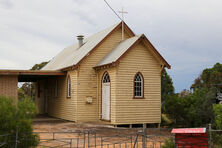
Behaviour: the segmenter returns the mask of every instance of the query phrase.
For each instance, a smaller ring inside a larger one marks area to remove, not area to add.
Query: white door
[[[110,120],[110,79],[108,73],[105,73],[103,77],[102,86],[102,119],[105,120]]]

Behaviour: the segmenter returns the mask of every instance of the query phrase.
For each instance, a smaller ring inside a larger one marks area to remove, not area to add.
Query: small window
[[[56,78],[55,83],[55,89],[54,87],[55,91],[54,89],[55,95],[54,93],[55,97],[58,97],[58,80]]]
[[[71,81],[70,76],[68,76],[67,81],[67,97],[71,97]]]
[[[144,97],[143,93],[143,89],[144,85],[143,86],[144,81],[143,83],[143,78],[142,74],[138,72],[135,76],[134,79],[134,97],[137,98],[143,98]]]

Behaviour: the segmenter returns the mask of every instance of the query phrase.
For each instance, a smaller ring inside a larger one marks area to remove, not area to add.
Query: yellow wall
[[[40,98],[38,98],[36,93],[37,101],[37,105],[40,111],[38,112],[43,113],[47,113],[52,116],[59,118],[66,119],[64,120],[76,121],[77,97],[77,72],[75,71],[69,71],[66,76],[58,76],[54,78],[50,78],[46,80],[40,82],[41,88],[40,86],[41,92]],[[71,97],[67,99],[67,76],[70,75],[71,81]],[[55,97],[55,82],[56,78],[58,81],[58,95],[59,96]],[[45,98],[47,97],[48,101],[47,111],[46,112],[44,106],[45,107],[44,103],[46,102]]]
[[[97,93],[98,91],[102,91],[97,89],[97,86],[100,85],[100,80],[97,81],[97,74],[93,68],[96,64],[106,56],[121,40],[122,35],[121,34],[121,28],[120,28],[111,34],[97,49],[92,52],[92,54],[87,57],[81,64],[78,71],[78,97],[78,102],[77,106],[78,106],[77,110],[78,114],[77,121],[83,122],[84,121],[98,121],[100,117],[99,113],[99,109],[98,98],[99,100]],[[91,104],[86,104],[85,102],[85,98],[90,95],[93,99],[93,103]],[[125,38],[129,38],[129,35],[125,33]]]
[[[161,69],[160,64],[155,58],[151,52],[149,48],[145,47],[142,42],[141,42],[127,53],[120,61],[117,72],[116,77],[117,82],[116,83],[116,124],[120,124],[153,123],[161,123],[161,80],[160,73]],[[144,78],[144,99],[133,99],[134,83],[134,77],[137,72],[141,72]]]

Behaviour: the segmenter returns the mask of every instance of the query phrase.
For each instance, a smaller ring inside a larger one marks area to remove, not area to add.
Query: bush
[[[32,118],[37,114],[37,109],[34,104],[32,100],[28,98],[24,98],[23,100],[19,101],[17,105],[14,104],[12,98],[0,97],[0,135],[10,134],[9,135],[11,136],[4,137],[0,137],[0,143],[4,141],[6,144],[2,147],[14,147],[16,135],[17,135],[17,147],[26,148],[30,147],[37,146],[39,142],[39,138],[37,135],[33,134],[32,122]]]
[[[171,139],[166,139],[163,146],[161,147],[164,148],[175,148],[175,146],[173,138],[169,138]]]
[[[187,96],[183,97],[181,97],[177,95],[169,96],[170,97],[166,100],[165,107],[166,114],[169,116],[172,121],[174,121],[176,126],[183,127],[200,127],[205,126],[213,120],[213,116],[214,116],[212,104],[213,104],[213,100],[215,100],[215,94],[211,91],[206,90],[208,89],[198,89],[193,93]]]
[[[220,104],[215,104],[213,105],[214,117],[214,122],[213,126],[217,129],[220,130],[218,129],[222,130],[222,105]]]

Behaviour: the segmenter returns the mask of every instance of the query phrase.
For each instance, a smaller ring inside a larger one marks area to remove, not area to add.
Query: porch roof
[[[45,79],[50,77],[61,76],[66,75],[66,72],[51,70],[13,70],[3,69],[5,70],[0,70],[0,75],[17,76],[18,78],[18,82],[36,82],[34,81]]]

